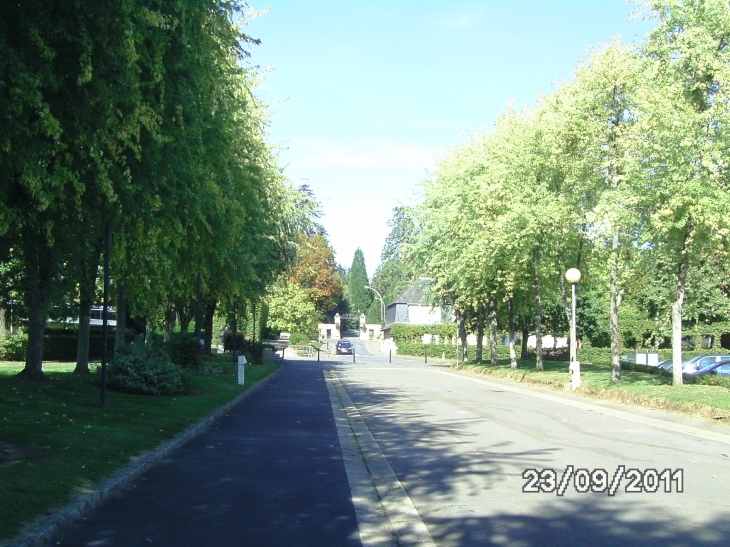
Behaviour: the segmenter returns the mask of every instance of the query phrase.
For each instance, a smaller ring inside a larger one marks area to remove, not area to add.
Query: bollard
[[[317,362],[320,362],[320,350],[321,349],[317,348]]]
[[[238,369],[238,373],[237,380],[239,385],[244,385],[244,367],[247,363],[245,356],[238,356],[237,363]]]
[[[357,362],[356,361],[355,354],[355,349],[354,344],[352,348],[353,363]]]
[[[283,346],[282,349],[282,359],[284,359],[284,355],[286,347],[287,346]]]
[[[389,363],[392,363],[392,350],[389,350]]]
[[[428,362],[427,349],[425,349],[424,352],[425,360],[425,364],[428,364]]]

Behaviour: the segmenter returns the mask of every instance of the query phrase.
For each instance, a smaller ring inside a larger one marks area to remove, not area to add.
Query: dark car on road
[[[353,346],[349,340],[339,340],[336,345],[336,355],[345,354],[353,354]]]

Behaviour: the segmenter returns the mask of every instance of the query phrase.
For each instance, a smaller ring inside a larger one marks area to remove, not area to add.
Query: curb
[[[0,547],[42,547],[53,540],[67,526],[100,505],[109,497],[122,489],[131,482],[141,476],[170,454],[196,436],[203,432],[230,410],[234,406],[269,382],[281,372],[282,367],[250,388],[182,432],[172,439],[164,442],[156,448],[132,458],[132,462],[125,468],[120,469],[94,486],[94,491],[80,496],[69,504],[47,516],[38,518],[30,523],[14,538],[0,542]]]

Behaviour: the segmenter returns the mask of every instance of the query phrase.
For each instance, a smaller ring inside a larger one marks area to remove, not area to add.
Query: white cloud
[[[433,169],[437,159],[437,151],[412,144],[387,141],[359,140],[348,142],[341,142],[323,139],[310,140],[304,139],[294,139],[288,142],[288,151],[294,165],[299,168],[342,167],[377,168]]]

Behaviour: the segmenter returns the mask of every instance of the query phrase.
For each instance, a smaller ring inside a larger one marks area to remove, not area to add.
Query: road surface
[[[457,372],[435,363],[376,355],[375,344],[352,339],[355,345],[355,362],[347,355],[300,360],[289,354],[281,374],[234,409],[212,429],[191,442],[117,498],[94,511],[50,545],[72,546],[155,545],[356,546],[370,547],[565,546],[729,547],[730,543],[730,428],[703,421],[623,406]]]

